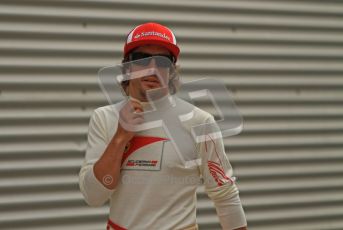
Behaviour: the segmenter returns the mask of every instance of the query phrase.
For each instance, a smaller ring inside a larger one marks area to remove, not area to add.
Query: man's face
[[[156,67],[155,60],[151,60],[148,66],[143,66],[132,64],[130,71],[133,72],[142,70],[146,69],[155,68],[160,73],[160,77],[164,77],[161,79],[155,75],[151,75],[137,78],[131,79],[128,86],[127,91],[130,96],[135,98],[141,101],[148,101],[146,93],[149,90],[158,88],[165,87],[165,96],[168,92],[168,79],[169,68]],[[170,55],[170,52],[165,48],[160,46],[152,45],[148,45],[137,48],[134,52],[138,52],[155,55],[159,54],[164,55]]]

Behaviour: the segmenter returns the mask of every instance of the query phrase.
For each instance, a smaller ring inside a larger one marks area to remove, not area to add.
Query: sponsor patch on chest
[[[122,160],[122,169],[127,170],[140,170],[157,171],[161,170],[163,155],[164,145],[166,141],[169,141],[169,139],[165,138],[150,136],[134,136],[128,144],[124,151],[124,154]]]

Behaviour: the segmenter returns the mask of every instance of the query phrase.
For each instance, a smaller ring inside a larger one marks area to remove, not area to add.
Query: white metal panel
[[[104,229],[109,207],[91,208],[86,206],[78,189],[78,172],[85,153],[85,145],[89,116],[93,109],[107,103],[98,86],[96,72],[101,67],[120,62],[125,36],[132,27],[145,21],[156,21],[169,26],[174,30],[182,50],[180,61],[182,78],[186,81],[205,76],[223,80],[232,92],[245,120],[245,128],[240,136],[225,139],[228,155],[235,170],[250,229],[343,229],[343,106],[343,2],[337,1],[180,1],[165,2],[155,0],[143,1],[82,0],[60,1],[37,1],[2,0],[0,4],[0,221],[0,229]],[[201,229],[220,229],[212,204],[200,186],[198,194],[198,220]],[[206,99],[202,104],[203,108],[212,111],[212,107]]]

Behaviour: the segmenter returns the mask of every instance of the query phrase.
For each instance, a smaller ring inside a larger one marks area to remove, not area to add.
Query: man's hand
[[[130,127],[134,127],[134,125],[138,125],[144,122],[144,120],[142,112],[144,112],[143,108],[139,100],[129,100],[123,107],[120,111],[119,114],[120,118],[119,119],[118,127],[116,135],[118,138],[122,138],[127,142],[132,139],[133,135],[134,137],[134,132],[130,131]]]
[[[117,131],[108,145],[105,151],[100,158],[94,165],[94,173],[96,177],[106,188],[110,189],[114,189],[118,182],[120,174],[121,164],[123,154],[125,147],[135,134],[135,133],[126,129],[122,126],[125,125],[132,126],[140,124],[143,122],[143,107],[139,101],[134,101],[130,100],[121,110],[118,125]]]

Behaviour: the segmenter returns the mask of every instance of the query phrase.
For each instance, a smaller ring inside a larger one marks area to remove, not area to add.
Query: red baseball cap
[[[177,60],[180,50],[177,45],[175,36],[173,32],[168,28],[160,24],[152,22],[148,23],[142,24],[136,27],[128,34],[126,42],[124,48],[124,57],[128,55],[132,50],[140,46],[149,45],[159,45],[164,47],[169,50]]]

